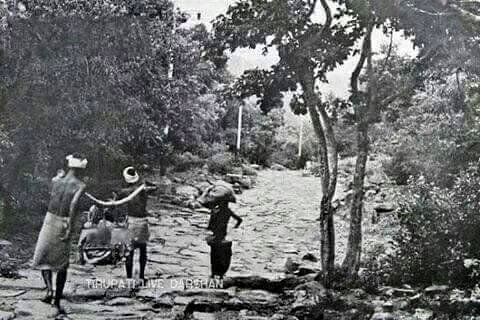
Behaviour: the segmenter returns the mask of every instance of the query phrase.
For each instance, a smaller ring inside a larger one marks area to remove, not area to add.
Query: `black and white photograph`
[[[0,320],[437,320],[480,320],[480,0],[0,0]]]

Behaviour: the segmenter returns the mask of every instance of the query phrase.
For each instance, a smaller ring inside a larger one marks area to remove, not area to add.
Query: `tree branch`
[[[444,11],[440,12],[434,12],[414,7],[413,5],[406,5],[409,9],[418,13],[431,16],[438,17],[446,17],[458,14],[465,19],[469,20],[475,23],[480,23],[480,15],[471,12],[461,7],[460,5],[452,3],[446,4],[446,8],[450,8],[454,12],[448,12]],[[475,0],[473,1],[460,1],[459,3],[467,4],[472,3],[480,4],[480,1]]]
[[[319,104],[317,108],[318,113],[320,122],[324,130],[324,133],[327,151],[327,155],[329,170],[329,176],[328,195],[329,199],[333,199],[335,193],[337,181],[338,169],[338,156],[337,145],[333,128],[331,121],[323,105]]]
[[[386,56],[382,65],[382,66],[380,74],[384,72],[386,68],[386,66],[391,55],[393,44],[393,33],[394,29],[392,27],[390,30],[390,36],[389,47],[388,47]]]
[[[326,0],[320,0],[320,2],[324,10],[326,17],[324,28],[322,28],[322,33],[323,35],[323,30],[330,28],[333,20],[332,17],[331,10],[328,5]]]
[[[350,83],[352,94],[354,95],[358,93],[358,79],[362,70],[368,55],[370,41],[369,40],[369,34],[370,36],[372,29],[373,31],[373,24],[369,22],[367,29],[362,45],[362,47],[360,57],[358,62],[351,76]]]
[[[385,98],[378,102],[378,106],[381,108],[387,106],[393,102],[398,98],[400,97],[408,91],[408,89],[404,89],[406,90],[402,90],[393,95],[391,95]]]
[[[440,17],[452,16],[453,14],[454,13],[446,12],[433,12],[421,9],[408,5],[409,9],[418,13],[431,16]]]
[[[427,49],[425,53],[420,52],[418,60],[421,64],[422,63],[427,60],[434,57],[438,52],[438,51],[442,49],[443,45],[443,43],[437,43],[436,45]],[[421,50],[424,51],[426,50]]]
[[[475,23],[480,23],[480,16],[470,12],[466,10],[455,4],[450,4],[449,7],[453,9],[462,16],[462,17]]]
[[[318,0],[309,0],[308,2],[309,8],[309,12],[308,10],[307,16],[308,18],[311,17],[314,12]]]
[[[313,35],[309,36],[309,37],[305,42],[303,46],[305,48],[311,48],[318,40],[323,38],[328,30],[330,30],[333,19],[332,17],[331,10],[328,5],[327,0],[320,0],[321,5],[324,10],[326,18],[325,23],[321,29],[320,31]],[[312,0],[316,2],[318,0]]]

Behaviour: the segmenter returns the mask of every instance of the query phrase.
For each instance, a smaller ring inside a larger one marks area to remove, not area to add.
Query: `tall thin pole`
[[[173,64],[174,59],[173,52],[173,43],[175,35],[176,30],[176,22],[175,9],[173,9],[172,15],[173,21],[172,25],[171,36],[169,52],[169,56],[168,73],[168,78],[170,81],[173,77],[174,67],[174,62]]]
[[[302,154],[303,135],[303,118],[301,118],[300,130],[299,137],[298,153],[298,157],[300,158]]]
[[[242,119],[243,106],[244,105],[240,105],[239,108],[238,115],[238,119],[237,138],[237,143],[236,145],[237,153],[240,154],[241,140]]]

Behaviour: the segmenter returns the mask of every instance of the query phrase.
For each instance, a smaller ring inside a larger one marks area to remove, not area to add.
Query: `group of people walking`
[[[147,262],[147,243],[150,235],[147,217],[148,213],[146,208],[149,194],[157,189],[155,185],[142,180],[134,167],[126,167],[123,172],[125,187],[117,191],[119,200],[101,201],[86,191],[86,185],[82,180],[88,161],[80,155],[70,155],[66,157],[68,169],[67,173],[61,172],[52,180],[52,188],[47,212],[37,242],[33,259],[33,268],[40,270],[46,286],[46,296],[42,301],[55,306],[60,314],[65,312],[60,303],[67,278],[67,272],[69,265],[70,249],[72,237],[72,226],[77,219],[80,198],[86,196],[97,205],[105,207],[126,206],[128,217],[128,231],[131,251],[126,256],[125,266],[127,278],[133,278],[133,261],[135,249],[139,250],[139,279],[145,282],[145,270]],[[206,238],[211,250],[211,277],[223,276],[229,267],[231,256],[231,242],[225,240],[229,220],[231,216],[237,221],[235,228],[243,221],[228,208],[228,203],[236,201],[233,190],[229,186],[220,183],[213,185],[205,190],[198,200],[203,205],[211,210],[208,228],[214,234]],[[55,283],[55,292],[53,285],[53,272],[57,273]]]

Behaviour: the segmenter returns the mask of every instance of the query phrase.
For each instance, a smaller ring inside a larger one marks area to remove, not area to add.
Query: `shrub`
[[[257,176],[258,174],[256,170],[251,167],[247,165],[243,165],[242,168],[242,173],[243,175],[252,176]]]
[[[480,256],[480,217],[478,213],[480,209],[480,172],[476,164],[459,174],[453,186],[449,188],[439,187],[433,183],[428,183],[421,177],[412,181],[400,200],[400,208],[399,215],[400,231],[394,238],[396,245],[395,257],[396,265],[396,274],[392,274],[392,279],[409,283],[416,283],[449,282],[461,285],[473,284],[478,276],[465,261],[476,261]]]
[[[337,144],[337,150],[338,154],[342,157],[348,157],[356,155],[356,127],[344,121],[340,121],[335,124],[335,136]]]
[[[11,260],[10,258],[10,254],[6,252],[1,252],[0,250],[0,277],[11,278],[19,278],[18,270],[18,266],[15,260]]]
[[[277,163],[290,169],[297,169],[298,156],[297,145],[293,143],[286,143],[274,151],[273,152],[269,160],[266,164],[269,166],[275,163]]]
[[[397,264],[396,266],[395,256],[388,250],[384,244],[378,244],[365,254],[365,259],[362,264],[359,274],[358,282],[360,287],[364,288],[368,291],[374,293],[380,287],[391,284],[397,285],[401,283],[398,278],[398,274],[396,270]]]
[[[410,177],[418,173],[418,172],[409,158],[409,153],[404,150],[396,153],[388,160],[382,161],[382,166],[384,171],[396,184],[401,185],[406,185]]]
[[[227,152],[223,152],[212,156],[207,160],[208,167],[210,171],[210,172],[220,174],[226,174],[232,170],[236,165],[236,162],[234,157],[231,153]]]
[[[228,150],[228,145],[220,143],[215,143],[209,144],[203,143],[200,147],[199,153],[200,158],[205,159],[209,158],[219,153],[227,152]]]
[[[318,162],[314,162],[312,165],[311,169],[311,173],[315,176],[317,177],[321,177],[323,173],[323,166],[322,164]]]
[[[206,161],[198,156],[193,154],[189,152],[185,152],[185,153],[179,155],[175,157],[174,166],[174,170],[180,172],[186,171],[190,169],[195,168],[202,167],[205,163]]]

